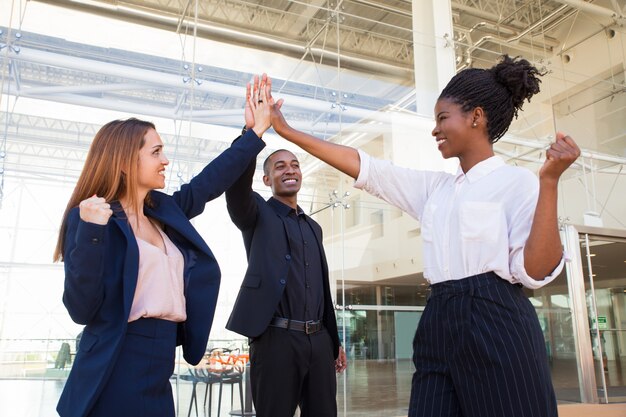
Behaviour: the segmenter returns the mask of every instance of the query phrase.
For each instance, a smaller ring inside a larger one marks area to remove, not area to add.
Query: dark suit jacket
[[[68,215],[64,249],[65,283],[63,301],[74,322],[85,325],[74,364],[57,407],[60,416],[84,416],[88,413],[106,383],[116,359],[124,337],[137,282],[139,254],[136,239],[118,202],[111,205],[114,212],[106,226],[81,221],[78,208],[72,209]],[[204,355],[214,314],[220,281],[220,270],[214,255],[189,220],[202,213],[207,202],[218,197],[236,180],[265,145],[250,129],[247,134],[207,165],[204,170],[171,196],[157,191],[151,191],[152,207],[145,207],[144,213],[162,222],[165,232],[181,251],[185,259],[184,286],[187,320],[178,326],[178,344],[182,344],[184,359],[192,364],[198,363]],[[129,375],[129,385],[133,380],[133,375]]]
[[[248,337],[257,337],[265,331],[271,320],[283,295],[286,283],[289,264],[291,260],[291,251],[287,229],[283,218],[258,194],[252,191],[252,181],[256,163],[252,162],[246,171],[233,186],[226,191],[226,196],[228,211],[234,223],[242,232],[248,259],[248,267],[232,312],[226,327],[231,330]],[[322,259],[324,295],[324,311],[322,320],[333,342],[335,357],[337,357],[340,344],[330,288],[327,263],[322,243],[322,228],[308,216],[307,220],[313,229]]]

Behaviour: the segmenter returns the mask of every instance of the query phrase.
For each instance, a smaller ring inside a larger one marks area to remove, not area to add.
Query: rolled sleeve
[[[536,280],[528,275],[524,267],[524,256],[522,251],[515,261],[515,264],[513,270],[515,271],[514,276],[517,282],[521,283],[525,287],[534,290],[541,288],[554,280],[562,271],[566,262],[569,258],[567,252],[563,252],[563,255],[557,267],[547,276],[541,280]]]
[[[357,149],[360,159],[360,169],[359,174],[353,185],[356,189],[362,189],[366,184],[369,175],[370,167],[370,161],[371,157],[363,151],[359,149]]]

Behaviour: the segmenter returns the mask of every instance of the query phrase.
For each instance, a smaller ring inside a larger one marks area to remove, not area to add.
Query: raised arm
[[[286,121],[278,105],[271,106],[271,122],[274,129],[280,136],[297,145],[307,152],[330,165],[355,179],[358,177],[360,169],[360,158],[356,149],[346,146],[326,141],[292,128]]]
[[[556,137],[556,141],[547,152],[547,158],[539,173],[540,186],[537,204],[530,233],[524,249],[524,266],[528,275],[538,280],[544,279],[556,268],[561,259],[563,251],[559,233],[557,213],[558,181],[563,172],[575,161],[580,154],[580,150],[572,138],[559,132]]]
[[[245,171],[239,178],[226,192],[226,196],[227,208],[232,221],[242,231],[252,229],[256,223],[256,218],[258,207],[258,203],[252,189],[253,178],[256,166],[256,158],[250,162],[250,163]]]
[[[250,163],[254,163],[256,157],[266,144],[260,138],[270,125],[270,109],[268,96],[270,93],[265,84],[272,81],[264,73],[261,78],[255,76],[253,86],[247,85],[246,92],[246,105],[245,109],[246,125],[249,129],[242,137],[205,166],[205,168],[188,183],[183,185],[173,196],[181,208],[190,219],[203,212],[206,203],[218,197],[232,185],[246,170]]]

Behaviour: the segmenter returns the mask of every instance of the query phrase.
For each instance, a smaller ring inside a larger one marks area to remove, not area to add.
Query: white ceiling
[[[120,114],[140,114],[155,118],[180,121],[167,129],[181,159],[199,162],[223,149],[225,139],[201,140],[202,131],[190,131],[181,139],[181,123],[192,118],[195,122],[233,128],[242,125],[243,86],[255,72],[266,71],[274,76],[274,90],[287,100],[286,117],[297,127],[328,138],[346,126],[368,118],[381,109],[412,112],[415,105],[412,4],[405,0],[288,1],[274,0],[261,2],[238,0],[195,1],[187,0],[58,0],[18,1],[0,0],[2,12],[0,43],[10,46],[2,48],[2,88],[5,93],[0,128],[5,131],[5,154],[20,155],[21,170],[26,165],[35,175],[44,166],[47,173],[63,168],[63,175],[73,176],[78,168],[68,166],[68,161],[81,162],[99,121],[90,122],[89,110],[81,120],[67,119],[52,112],[26,114],[26,104],[45,101]],[[457,68],[490,66],[501,54],[522,55],[551,71],[555,80],[549,87],[553,91],[545,102],[563,113],[563,123],[568,126],[576,108],[576,121],[590,104],[604,103],[606,127],[592,132],[603,136],[582,145],[601,158],[600,168],[614,169],[626,158],[624,52],[615,54],[600,69],[580,80],[577,72],[563,67],[565,59],[575,59],[576,46],[611,30],[623,39],[625,0],[583,1],[548,1],[451,1]],[[509,139],[499,146],[500,153],[521,163],[539,161],[542,148],[549,139],[542,132],[554,129],[552,114],[539,105],[527,111]],[[59,169],[50,161],[62,156]],[[6,16],[16,16],[7,23]]]

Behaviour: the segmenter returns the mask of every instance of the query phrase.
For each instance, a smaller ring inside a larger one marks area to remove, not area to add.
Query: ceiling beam
[[[318,61],[322,56],[326,62],[335,62],[339,60],[344,68],[356,70],[369,74],[382,74],[403,79],[410,79],[413,75],[413,67],[407,63],[390,63],[370,57],[357,56],[355,51],[342,50],[340,55],[337,50],[313,47],[304,42],[282,39],[268,33],[257,32],[237,26],[227,26],[218,22],[200,21],[196,23],[193,19],[167,12],[108,3],[100,1],[78,0],[34,0],[40,2],[108,17],[172,31],[180,30],[180,27],[194,29],[197,35],[208,39],[219,40],[232,43],[252,45],[256,48],[272,51],[299,58],[307,53],[313,55]]]

